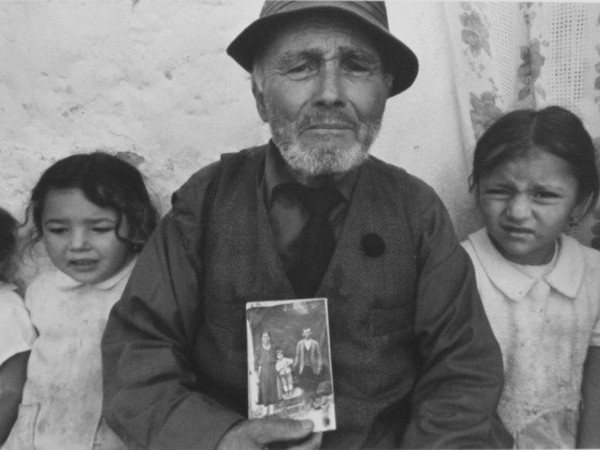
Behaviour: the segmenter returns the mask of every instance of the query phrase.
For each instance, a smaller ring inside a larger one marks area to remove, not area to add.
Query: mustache
[[[304,130],[316,126],[321,126],[344,127],[353,128],[357,127],[357,123],[355,119],[345,112],[339,111],[338,112],[316,113],[303,116],[298,123],[298,130]]]

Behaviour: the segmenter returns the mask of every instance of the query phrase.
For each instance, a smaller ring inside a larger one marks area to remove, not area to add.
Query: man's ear
[[[252,77],[252,92],[254,96],[257,109],[259,115],[263,122],[267,123],[268,121],[267,107],[266,104],[264,94],[261,87],[259,87],[254,77]]]
[[[394,78],[392,74],[386,73],[384,74],[385,78],[385,82],[387,86],[388,92],[388,93],[392,91],[391,90],[393,85]]]

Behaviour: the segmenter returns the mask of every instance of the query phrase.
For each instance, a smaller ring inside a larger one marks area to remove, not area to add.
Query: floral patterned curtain
[[[538,109],[550,105],[558,105],[568,108],[580,117],[600,150],[600,3],[567,3],[545,2],[540,3],[508,2],[448,2],[443,4],[453,51],[452,55],[457,107],[467,161],[470,161],[476,140],[495,119],[510,110],[529,107]],[[595,213],[570,232],[586,244],[600,248],[600,207]]]

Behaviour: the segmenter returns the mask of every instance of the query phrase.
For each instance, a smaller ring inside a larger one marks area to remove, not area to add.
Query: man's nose
[[[529,217],[531,213],[531,206],[529,198],[525,194],[520,194],[512,197],[508,206],[507,211],[510,218],[517,220],[521,220],[525,219]]]
[[[342,106],[346,101],[343,75],[339,67],[333,61],[323,65],[318,78],[318,85],[315,100],[317,104],[328,106]]]

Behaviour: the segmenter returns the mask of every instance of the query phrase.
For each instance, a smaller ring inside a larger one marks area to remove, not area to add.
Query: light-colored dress
[[[478,286],[487,315],[502,350],[505,374],[505,384],[498,410],[501,418],[514,437],[518,448],[574,448],[575,443],[583,368],[588,346],[600,346],[600,252],[582,245],[572,238],[561,234],[554,262],[545,269],[534,266],[520,266],[507,261],[494,246],[485,229],[471,234],[463,244],[474,264]]]
[[[70,450],[89,449],[125,449],[124,445],[102,419],[102,368],[100,344],[111,307],[119,300],[135,262],[133,261],[109,279],[95,285],[83,285],[61,272],[57,271],[41,274],[27,289],[25,300],[33,324],[40,335],[34,343],[29,360],[27,378],[17,421],[5,445],[5,449],[23,450],[34,449],[66,449]]]
[[[30,350],[33,342],[36,337],[36,333],[31,323],[30,318],[23,301],[15,291],[16,286],[4,282],[0,282],[0,366],[11,357],[17,354]]]
[[[283,394],[293,390],[293,382],[292,371],[293,359],[284,357],[276,360],[275,369],[278,374],[278,380],[277,387],[280,398]]]

